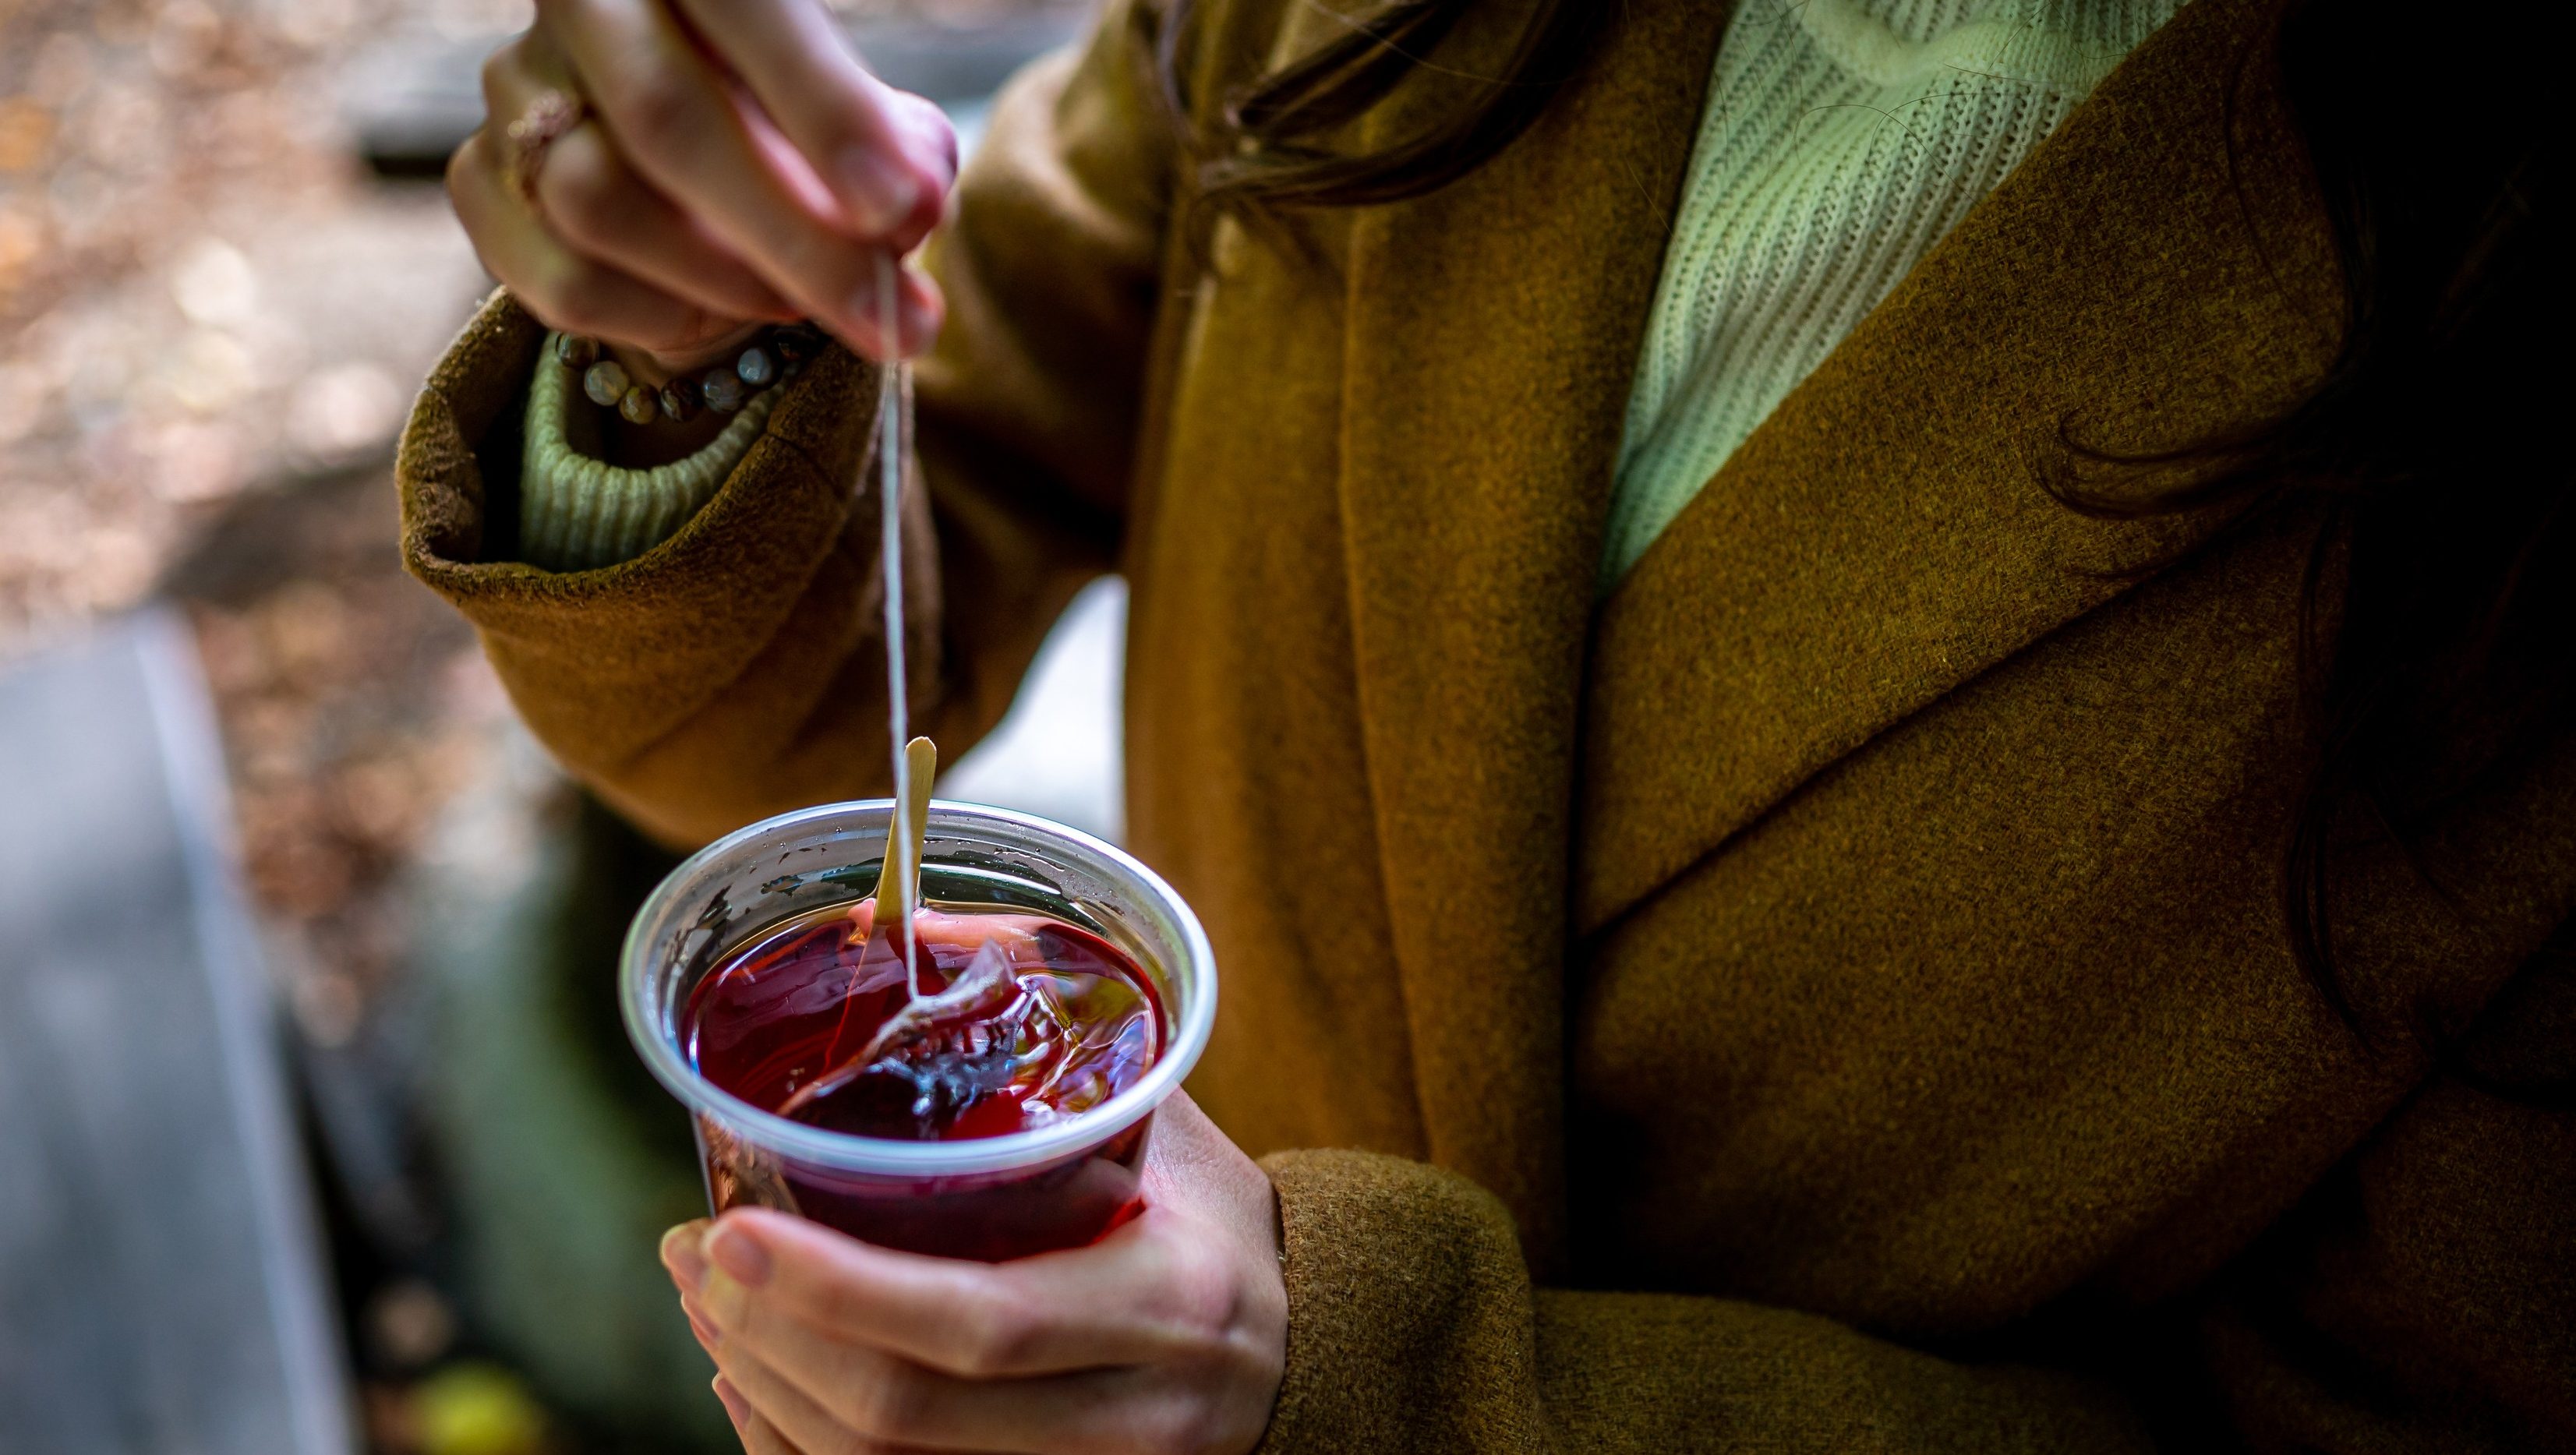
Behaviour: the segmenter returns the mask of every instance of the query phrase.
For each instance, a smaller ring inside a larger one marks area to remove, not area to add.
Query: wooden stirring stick
[[[868,926],[870,936],[882,927],[904,961],[908,995],[905,1013],[921,1000],[913,939],[913,913],[920,908],[919,871],[923,854],[928,808],[938,760],[934,742],[925,735],[908,742],[903,762],[902,812],[890,818],[885,851]],[[834,1076],[812,1082],[778,1110],[784,1116],[821,1093],[827,1079],[835,1085],[854,1067],[872,1059],[885,1034],[881,1028],[861,1062],[843,1064],[833,1061],[858,998],[855,994],[845,997],[840,1022],[825,1049],[825,1064],[837,1068]]]
[[[906,747],[906,796],[902,814],[890,820],[884,860],[876,890],[874,923],[900,927],[909,923],[911,914],[920,907],[919,874],[926,831],[927,812],[937,765],[937,748],[928,736],[914,737]]]

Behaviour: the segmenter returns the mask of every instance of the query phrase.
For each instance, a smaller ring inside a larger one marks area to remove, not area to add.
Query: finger
[[[1154,1209],[1092,1247],[991,1264],[923,1256],[875,1247],[803,1220],[748,1209],[729,1213],[717,1221],[704,1248],[716,1268],[702,1288],[703,1304],[727,1338],[743,1340],[766,1355],[818,1336],[872,1345],[937,1370],[975,1378],[1045,1374],[1150,1362],[1198,1349],[1233,1297],[1229,1270],[1204,1242],[1170,1238]]]
[[[923,200],[944,194],[954,177],[953,140],[944,145],[916,125],[895,92],[865,70],[822,5],[808,0],[745,6],[734,0],[680,0],[679,7],[703,42],[731,68],[833,195],[856,234],[885,240],[917,215]]]
[[[899,127],[914,139],[906,154],[918,157],[928,155],[941,182],[942,201],[953,190],[962,167],[958,139],[952,120],[942,107],[925,96],[897,90],[890,106]]]
[[[939,1374],[876,1350],[809,1337],[802,1342],[817,1355],[793,1370],[726,1338],[710,1354],[756,1414],[773,1424],[787,1439],[809,1451],[837,1451],[851,1447],[993,1452],[1015,1455],[1071,1455],[1136,1448],[1144,1412],[1152,1407],[1142,1377],[1133,1371],[1109,1371],[997,1381],[967,1381]]]
[[[923,96],[891,90],[888,108],[897,130],[909,139],[904,145],[907,156],[929,159],[927,165],[940,184],[923,195],[912,214],[888,233],[887,243],[899,253],[908,253],[941,221],[960,166],[954,127],[944,110]]]
[[[563,90],[575,85],[571,70],[543,25],[533,25],[487,56],[478,75],[488,119],[505,124],[516,116],[530,96],[547,89]]]
[[[734,329],[735,322],[654,287],[610,265],[579,255],[546,232],[503,181],[489,131],[470,136],[451,159],[447,180],[452,203],[483,264],[535,316],[556,330],[606,338],[660,352],[685,353]]]
[[[871,358],[911,357],[927,349],[944,321],[944,300],[935,284],[924,274],[907,266],[898,268],[896,277],[897,325],[890,332],[881,321],[881,296],[873,282],[851,318],[829,326],[837,338]]]
[[[728,1415],[734,1415],[735,1404],[741,1403],[742,1413],[734,1417],[735,1428],[747,1455],[806,1455],[805,1451],[795,1444],[771,1422],[746,1402],[738,1391],[732,1391],[727,1403]],[[718,1381],[720,1396],[731,1388],[720,1375]],[[837,1450],[830,1455],[842,1455]]]
[[[704,1276],[707,1266],[700,1248],[711,1220],[700,1218],[678,1223],[666,1231],[658,1246],[658,1256],[683,1294],[692,1293]]]
[[[911,355],[926,347],[937,328],[941,314],[937,292],[924,275],[900,265],[901,253],[915,245],[939,219],[943,196],[925,193],[914,221],[857,255],[867,275],[861,295],[840,319],[819,312],[815,318],[860,351],[879,358]],[[794,180],[793,192],[822,200],[817,205],[829,206],[820,181],[775,124],[754,105],[746,105],[740,114],[756,151],[782,176]],[[883,300],[882,265],[894,260],[898,307],[896,330],[890,334],[878,320]],[[833,255],[836,262],[849,261],[845,253]]]
[[[756,1418],[748,1403],[726,1377],[719,1373],[710,1385],[747,1452],[751,1449],[752,1422]]]
[[[711,1356],[720,1336],[697,1296],[710,1268],[699,1248],[709,1220],[701,1218],[679,1224],[666,1231],[658,1250],[662,1261],[681,1297],[681,1304],[694,1335]]]
[[[551,144],[535,180],[539,215],[555,234],[580,253],[609,264],[669,294],[713,313],[735,319],[793,323],[802,314],[691,218],[649,186],[616,154],[597,126],[585,123],[568,131]]]
[[[801,195],[754,142],[740,103],[659,0],[544,0],[539,13],[582,80],[583,88],[620,152],[650,184],[702,220],[714,237],[805,313],[848,334],[860,333],[873,287],[874,255],[842,234],[816,203]]]
[[[711,1359],[724,1339],[722,1333],[707,1317],[702,1307],[693,1298],[683,1296],[682,1307],[694,1337]]]
[[[913,246],[938,222],[945,197],[925,193],[915,218],[876,245],[866,260],[868,278],[865,293],[846,320],[819,319],[854,346],[874,357],[887,357],[887,348],[905,356],[919,351],[935,333],[940,317],[939,297],[926,276],[901,265],[902,254]],[[742,115],[756,150],[783,174],[803,179],[797,190],[821,195],[822,185],[789,141],[766,115],[754,108]],[[881,324],[875,322],[884,298],[880,264],[887,260],[895,260],[900,340],[888,344]],[[864,327],[870,330],[855,337],[852,331]]]
[[[768,1367],[764,1361],[736,1343],[721,1340],[709,1351],[726,1379],[745,1401],[754,1416],[775,1428],[784,1439],[806,1449],[836,1453],[862,1440],[876,1438],[855,1421],[843,1422],[807,1391]]]
[[[603,261],[684,301],[734,318],[792,321],[796,315],[786,301],[669,200],[653,190],[618,156],[599,125],[584,119],[548,143],[535,177],[537,221],[575,252]],[[495,52],[483,67],[482,88],[487,114],[498,122],[522,116],[541,98],[574,83],[539,27],[517,41]]]

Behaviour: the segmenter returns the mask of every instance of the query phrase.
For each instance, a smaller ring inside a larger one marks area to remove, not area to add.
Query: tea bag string
[[[929,746],[927,739],[909,743],[901,509],[901,486],[911,432],[912,393],[909,367],[890,347],[897,340],[898,264],[891,252],[877,255],[876,274],[880,336],[890,356],[881,367],[878,418],[881,535],[880,554],[888,693],[893,802],[885,863],[877,900],[880,916],[891,910],[898,918],[909,1000],[921,999],[913,912],[917,907],[920,845],[926,828],[927,782],[923,786],[921,810],[913,809],[912,750]],[[890,905],[887,889],[896,891]]]

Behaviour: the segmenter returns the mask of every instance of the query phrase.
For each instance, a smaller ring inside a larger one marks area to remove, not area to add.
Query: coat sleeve
[[[416,406],[398,457],[407,567],[467,615],[525,720],[567,768],[657,837],[686,844],[797,804],[884,791],[888,764],[875,471],[867,466],[879,380],[873,367],[836,348],[786,388],[764,435],[697,517],[651,552],[598,570],[554,574],[511,559],[518,418],[543,331],[511,298],[496,295],[450,349]],[[1115,563],[1159,272],[1169,159],[1162,120],[1131,61],[1128,6],[1111,5],[1088,46],[1038,62],[1007,87],[927,263],[948,299],[949,325],[918,371],[920,471],[905,500],[907,647],[913,726],[956,754],[1001,717],[1046,630],[1076,589]]]
[[[1722,1298],[1533,1288],[1503,1206],[1475,1184],[1421,1163],[1350,1151],[1277,1153],[1264,1162],[1279,1192],[1290,1308],[1289,1367],[1262,1455],[1352,1450],[1889,1452],[1894,1455],[2082,1454],[2150,1450],[2521,1452],[2576,1445],[2576,1141],[2576,924],[2567,926],[2499,993],[2391,1114],[2279,1220],[2200,1288],[2152,1307],[2110,1313],[2110,1339],[2086,1338],[2088,1375],[2052,1367],[2046,1342],[2019,1341],[2019,1361],[1960,1362],[1810,1314]]]
[[[1942,1455],[2114,1455],[2153,1448],[2115,1390],[2076,1376],[2022,1366],[1970,1366],[1921,1353],[1810,1314],[1720,1298],[1533,1288],[1508,1213],[1477,1185],[1425,1164],[1354,1151],[1277,1153],[1263,1162],[1279,1192],[1290,1307],[1289,1364],[1262,1455],[1355,1451],[1556,1452],[1938,1452]]]

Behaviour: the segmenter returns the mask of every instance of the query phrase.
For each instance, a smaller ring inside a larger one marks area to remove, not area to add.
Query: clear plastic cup
[[[682,1018],[697,982],[776,924],[874,892],[892,803],[879,799],[807,808],[750,825],[698,851],[657,886],[633,921],[622,952],[619,990],[626,1029],[651,1072],[692,1111],[712,1209],[756,1205],[796,1213],[884,1247],[991,1261],[1092,1243],[1142,1208],[1140,1173],[1154,1110],[1190,1071],[1210,1036],[1217,992],[1213,959],[1203,928],[1185,902],[1154,873],[1116,847],[1032,815],[934,800],[929,810],[921,876],[923,898],[934,907],[990,907],[1049,915],[1091,930],[1124,951],[1155,984],[1164,1017],[1163,1052],[1139,1080],[1095,1109],[1051,1126],[997,1137],[935,1142],[858,1137],[790,1121],[737,1098],[698,1075],[681,1047]]]

